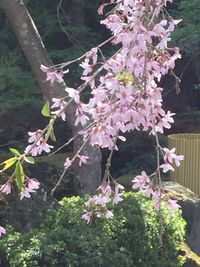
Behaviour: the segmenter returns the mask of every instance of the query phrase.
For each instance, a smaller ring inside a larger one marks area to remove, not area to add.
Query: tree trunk
[[[33,21],[29,13],[22,0],[0,0],[0,5],[4,10],[11,25],[17,37],[21,47],[26,57],[29,62],[34,73],[37,81],[42,91],[45,100],[50,100],[54,97],[58,98],[66,95],[64,90],[66,87],[65,83],[60,84],[60,83],[55,82],[52,84],[46,81],[46,76],[40,69],[41,64],[47,66],[51,66],[52,62],[49,57],[43,43],[41,38]],[[101,153],[99,149],[91,147],[88,143],[84,150],[84,154],[90,157],[89,164],[82,167],[76,166],[75,171],[75,183],[77,187],[75,191],[79,194],[94,193],[96,188],[99,186],[101,177]],[[67,112],[67,119],[69,124],[72,128],[74,133],[78,131],[74,125],[75,111],[75,106],[71,105]],[[75,142],[74,147],[77,148],[82,141],[80,138]]]

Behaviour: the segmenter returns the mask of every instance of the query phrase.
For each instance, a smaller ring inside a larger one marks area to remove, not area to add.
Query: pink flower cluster
[[[36,192],[37,189],[39,189],[40,183],[35,179],[26,177],[24,190],[20,193],[20,197],[21,201],[24,197],[27,198],[31,198],[31,194],[29,193],[33,193]]]
[[[47,77],[46,80],[52,82],[50,83],[54,83],[56,81],[60,83],[64,82],[63,77],[63,75],[69,72],[69,70],[68,69],[64,71],[50,70],[52,69],[43,65],[40,66],[42,67],[40,67],[42,71],[46,74]]]
[[[5,194],[7,195],[11,193],[12,187],[12,182],[8,180],[7,182],[0,187],[0,191]]]
[[[91,126],[85,128],[81,132],[85,140],[89,139],[92,146],[106,147],[111,150],[117,149],[116,142],[116,138],[125,141],[124,134],[132,130],[143,131],[148,131],[157,138],[158,133],[164,134],[164,129],[169,129],[174,121],[173,116],[176,114],[164,110],[162,106],[162,93],[163,89],[158,85],[162,76],[168,74],[175,66],[175,61],[181,57],[178,47],[168,48],[168,43],[171,39],[171,34],[177,25],[182,20],[175,20],[168,16],[168,18],[163,11],[168,2],[172,2],[174,0],[158,0],[154,1],[136,0],[111,0],[110,3],[115,5],[107,17],[101,21],[112,33],[112,43],[120,48],[110,58],[106,59],[101,51],[99,46],[92,49],[85,54],[84,60],[80,65],[83,69],[83,73],[81,78],[87,86],[90,86],[92,96],[87,104],[81,102],[80,98],[81,86],[76,90],[72,88],[66,88],[69,97],[73,99],[76,104],[76,116],[75,125],[81,124],[82,126],[86,125],[90,118],[91,122]],[[106,204],[110,202],[112,196],[114,195],[112,202],[115,204],[122,200],[121,195],[119,192],[120,185],[115,185],[115,194],[108,183],[99,187],[99,195],[92,198],[85,205],[91,209],[82,216],[89,222],[94,214],[98,217],[102,217],[102,211],[95,210],[97,206],[105,209],[103,214],[107,214]],[[149,197],[153,198],[155,208],[159,209],[161,200],[165,198],[172,209],[176,210],[178,206],[173,200],[166,198],[160,187],[154,190],[150,179],[144,171],[142,174],[137,176],[133,179],[133,188],[141,190]],[[157,144],[159,150],[163,156],[164,163],[158,166],[155,175],[160,175],[160,169],[165,173],[169,171],[174,171],[173,163],[178,167],[184,156],[175,154],[175,148],[171,149],[161,147]],[[65,118],[61,111],[63,107],[61,100],[55,100],[53,108],[58,107],[59,108],[55,113]],[[49,69],[43,68],[47,75],[47,79],[52,80],[57,74],[49,73]],[[100,5],[99,13],[103,14],[105,8],[109,3]],[[67,158],[65,164],[65,168],[70,167],[73,161]],[[79,164],[86,163],[87,159],[83,156],[79,156],[80,161]],[[102,56],[102,61],[98,61],[98,51]],[[95,75],[97,70],[102,74],[99,76]],[[109,210],[107,217],[112,217]],[[102,67],[97,69],[98,64]]]
[[[110,184],[108,183],[104,183],[98,188],[99,194],[89,198],[89,199],[85,204],[88,210],[86,210],[84,214],[82,216],[83,219],[87,221],[87,223],[91,222],[92,218],[95,216],[98,218],[104,217],[108,219],[109,219],[113,218],[114,214],[107,207],[108,204],[116,204],[122,201],[123,200],[122,196],[122,192],[121,191],[125,188],[120,184],[115,182],[114,185],[114,191],[112,188]]]
[[[59,98],[52,98],[53,105],[52,103],[51,109],[57,109],[54,111],[52,111],[52,114],[56,115],[57,117],[61,117],[61,118],[64,122],[66,119],[65,109],[64,108],[67,102],[63,99],[65,98],[57,99]]]
[[[174,169],[172,165],[170,164],[174,163],[178,168],[180,165],[180,160],[181,162],[184,158],[184,156],[182,155],[177,155],[173,152],[175,152],[175,148],[172,148],[171,150],[167,148],[163,148],[164,156],[164,164],[163,164],[159,167],[164,170],[162,171],[165,173],[169,171],[174,171]]]
[[[141,130],[145,131],[149,130],[151,134],[163,133],[165,128],[169,129],[174,121],[172,117],[174,114],[163,110],[162,105],[162,89],[156,83],[164,75],[174,68],[176,59],[180,57],[179,48],[168,48],[167,44],[170,39],[171,33],[179,21],[170,19],[169,23],[164,17],[159,15],[163,7],[167,1],[157,1],[155,6],[152,4],[146,5],[146,1],[127,1],[114,1],[118,4],[106,19],[101,22],[113,33],[113,44],[120,44],[121,48],[109,59],[102,63],[105,74],[101,76],[98,83],[93,82],[91,85],[91,92],[93,96],[85,107],[81,112],[77,112],[76,116],[86,116],[91,118],[95,123],[92,128],[87,129],[84,134],[85,138],[89,136],[91,145],[98,145],[112,149],[115,136],[119,131],[123,133],[133,130]],[[97,49],[93,48],[88,54],[81,66],[84,70],[82,79],[91,81],[92,71],[97,61]],[[81,118],[76,120],[81,123]]]
[[[24,152],[27,154],[31,154],[33,156],[41,155],[41,154],[44,150],[47,153],[49,153],[51,148],[53,148],[53,146],[49,145],[45,140],[45,139],[42,135],[42,129],[41,131],[40,129],[35,132],[28,132],[29,137],[30,136],[28,140],[29,143],[34,143],[32,144],[27,146]]]
[[[132,180],[133,184],[132,188],[135,189],[137,189],[141,191],[148,197],[152,197],[153,201],[153,206],[154,204],[155,209],[159,210],[161,206],[161,203],[162,199],[168,200],[166,202],[171,210],[176,211],[181,207],[178,205],[176,200],[173,200],[165,195],[161,188],[154,189],[153,183],[150,179],[148,175],[144,171],[141,173],[142,174],[137,176]]]
[[[84,155],[80,155],[78,152],[71,160],[68,156],[66,159],[64,164],[64,168],[67,169],[71,166],[76,159],[80,160],[79,161],[79,166],[82,166],[82,164],[87,164],[88,162],[89,157]]]
[[[117,0],[110,2],[116,5],[106,18],[101,23],[105,25],[111,32],[113,37],[112,43],[120,47],[113,56],[107,59],[103,56],[103,62],[98,62],[98,55],[99,47],[95,47],[85,54],[84,60],[80,65],[83,69],[83,74],[81,78],[90,86],[92,96],[87,104],[81,102],[79,93],[80,85],[77,90],[70,88],[66,88],[69,97],[73,99],[77,106],[75,125],[80,124],[85,125],[90,118],[93,123],[91,127],[87,127],[82,133],[85,139],[90,138],[91,145],[97,145],[101,147],[113,148],[116,135],[120,132],[122,133],[121,138],[124,138],[123,134],[132,130],[147,131],[154,135],[158,133],[163,133],[165,128],[169,129],[174,121],[172,116],[175,115],[169,111],[166,112],[162,107],[162,88],[157,85],[162,76],[166,74],[174,68],[176,59],[181,58],[178,47],[168,48],[168,42],[171,38],[171,34],[175,27],[181,20],[174,20],[170,17],[166,19],[162,10],[167,4],[167,0],[146,1],[142,0]],[[61,72],[58,70],[52,71],[49,68],[42,65],[41,68],[47,75],[47,79],[53,82],[55,79],[62,80],[61,76],[69,71]],[[52,108],[59,108],[53,113],[65,119],[65,114],[62,110],[65,105],[64,99],[53,99]],[[95,74],[97,64],[100,65],[103,73],[100,77]],[[36,147],[32,154],[39,154],[41,150]],[[47,153],[50,147],[44,143],[44,149]],[[107,3],[100,8],[104,8]]]
[[[160,81],[161,77],[174,68],[175,64],[175,60],[181,57],[177,47],[171,48],[168,47],[168,42],[171,38],[171,33],[175,27],[181,20],[174,20],[170,17],[168,21],[164,16],[164,13],[160,16],[163,7],[167,5],[168,0],[158,0],[153,4],[150,0],[148,6],[144,0],[137,1],[129,0],[111,1],[111,3],[118,3],[105,20],[101,21],[111,32],[113,36],[112,44],[121,45],[120,49],[109,59],[103,58],[103,62],[98,62],[98,47],[93,48],[85,54],[85,59],[80,65],[83,69],[83,74],[81,78],[90,85],[92,97],[90,98],[89,103],[85,104],[80,101],[79,91],[72,88],[66,88],[69,97],[73,99],[77,105],[75,125],[81,123],[83,127],[90,118],[94,123],[86,130],[82,132],[85,139],[89,136],[91,145],[97,145],[101,147],[113,148],[113,141],[119,131],[123,134],[132,130],[137,130],[150,131],[150,134],[163,133],[165,128],[169,129],[174,121],[172,117],[174,114],[169,111],[164,111],[162,107],[162,88],[157,85],[157,81]],[[54,99],[55,102],[52,107],[60,107],[55,113],[65,119],[65,112],[60,112],[63,107],[63,100]],[[98,82],[95,79],[95,69],[98,64],[100,65],[105,74],[101,75]],[[48,67],[41,67],[47,74],[47,79],[51,79],[53,73],[55,78],[57,72],[50,72]]]
[[[98,49],[96,48],[92,48],[87,54],[86,52],[86,56],[84,62],[83,62],[79,65],[84,69],[83,74],[83,76],[88,76],[88,74],[91,74],[93,70],[96,65],[98,57],[97,55]]]
[[[39,189],[40,184],[36,179],[32,178],[30,178],[26,176],[26,178],[24,182],[24,186],[23,190],[20,194],[20,199],[22,200],[24,197],[29,198],[31,197],[31,195],[30,193],[36,192],[37,189]],[[7,182],[0,187],[0,192],[1,192],[7,195],[11,193],[12,189],[12,181],[8,180]]]

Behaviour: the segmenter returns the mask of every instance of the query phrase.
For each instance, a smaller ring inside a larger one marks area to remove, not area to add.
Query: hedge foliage
[[[38,229],[32,230],[24,234],[18,233],[11,230],[9,234],[4,238],[0,240],[0,266],[21,267],[109,267],[173,267],[182,266],[184,260],[178,254],[179,247],[184,238],[184,231],[185,223],[181,216],[181,212],[170,212],[167,207],[162,207],[162,224],[160,220],[160,216],[153,207],[151,200],[147,199],[139,193],[126,193],[124,197],[124,201],[113,207],[115,216],[112,220],[100,219],[94,220],[91,225],[87,225],[81,218],[84,208],[84,200],[79,197],[65,198],[61,201],[61,206],[58,210],[51,212],[44,221],[43,225]]]

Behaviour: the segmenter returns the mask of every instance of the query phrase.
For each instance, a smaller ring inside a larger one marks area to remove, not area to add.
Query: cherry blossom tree
[[[118,141],[126,142],[125,133],[132,131],[147,131],[155,137],[157,160],[157,165],[153,174],[147,174],[145,171],[133,178],[133,189],[139,189],[148,197],[152,197],[154,206],[159,211],[163,201],[175,212],[179,207],[178,203],[166,196],[162,188],[161,175],[169,171],[174,171],[174,164],[178,167],[183,159],[182,155],[175,155],[175,148],[169,149],[161,146],[159,142],[159,134],[163,134],[165,128],[169,129],[174,121],[174,114],[169,111],[165,111],[162,106],[162,89],[159,85],[162,76],[171,73],[177,81],[178,79],[173,71],[176,59],[181,57],[178,47],[168,47],[172,32],[180,20],[175,20],[171,18],[166,9],[167,3],[173,0],[112,0],[108,3],[102,4],[98,11],[100,15],[107,16],[100,22],[111,31],[111,37],[95,47],[77,59],[49,67],[43,65],[39,66],[45,74],[48,81],[61,83],[64,75],[70,75],[70,65],[78,61],[83,71],[81,78],[82,82],[75,88],[65,87],[66,95],[61,98],[53,98],[51,108],[47,102],[43,108],[42,114],[49,118],[49,124],[45,127],[34,132],[29,132],[29,144],[22,154],[15,150],[10,151],[16,156],[4,162],[2,172],[12,165],[16,166],[15,171],[6,184],[1,187],[1,191],[8,194],[11,190],[12,185],[15,181],[20,191],[21,198],[30,197],[31,193],[38,189],[39,185],[36,180],[26,177],[23,170],[23,163],[33,163],[34,157],[44,152],[49,153],[54,148],[48,144],[49,139],[55,140],[53,126],[58,117],[65,121],[65,112],[73,102],[75,106],[76,125],[81,125],[82,129],[75,134],[66,144],[70,143],[78,136],[84,140],[72,157],[65,160],[63,173],[52,192],[56,190],[68,168],[77,161],[79,165],[87,165],[89,160],[88,155],[84,155],[84,146],[89,143],[94,148],[106,148],[110,151],[101,185],[97,189],[98,193],[87,200],[85,212],[82,217],[89,224],[93,217],[102,217],[111,218],[115,215],[107,207],[109,203],[116,204],[123,200],[122,192],[124,187],[115,181],[110,174],[110,168],[113,154],[118,148]],[[104,54],[103,46],[110,43],[117,49],[108,59]],[[88,102],[83,102],[81,96],[83,91],[89,88],[91,92],[91,97]]]

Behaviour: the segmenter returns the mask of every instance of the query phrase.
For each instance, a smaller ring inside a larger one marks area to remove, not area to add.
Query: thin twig
[[[60,185],[69,167],[67,168],[65,168],[58,181],[55,186],[51,191],[51,196],[53,196],[53,195],[56,190]],[[84,147],[85,146],[89,139],[89,136],[81,146],[73,157],[71,161],[71,163],[73,163]]]

